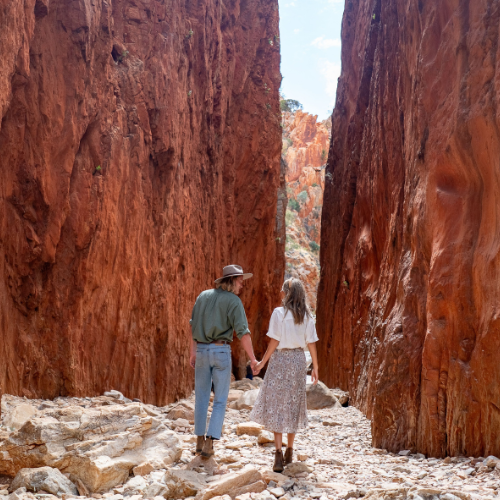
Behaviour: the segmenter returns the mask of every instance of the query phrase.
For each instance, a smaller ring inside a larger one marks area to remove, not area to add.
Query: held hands
[[[257,375],[260,371],[263,368],[264,364],[261,360],[259,363],[256,359],[255,361],[251,363],[252,371],[253,375]]]
[[[311,378],[313,385],[316,385],[318,382],[319,381],[318,370],[317,368],[313,368],[312,372],[311,373]]]
[[[190,357],[190,365],[193,369],[195,368],[196,360],[196,350],[195,352],[191,352]]]

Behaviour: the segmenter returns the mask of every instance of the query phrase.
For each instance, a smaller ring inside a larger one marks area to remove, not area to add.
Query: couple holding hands
[[[195,370],[195,433],[197,437],[196,452],[207,458],[214,455],[213,442],[221,437],[231,379],[231,345],[234,331],[250,359],[252,371],[256,376],[269,360],[270,362],[249,420],[259,423],[274,434],[276,451],[273,471],[282,473],[284,466],[293,461],[293,444],[296,431],[307,427],[306,382],[307,365],[304,350],[308,346],[313,361],[312,380],[314,384],[318,382],[318,367],[316,345],[318,339],[314,322],[307,305],[304,285],[300,280],[292,278],[285,281],[282,288],[282,307],[275,308],[271,317],[267,335],[271,339],[263,359],[259,363],[255,358],[246,316],[243,305],[238,296],[246,279],[253,276],[249,273],[243,273],[241,266],[231,265],[223,268],[223,276],[215,281],[216,287],[201,293],[196,300],[190,321],[192,332],[190,363]],[[213,409],[207,431],[207,416],[212,384],[214,389]],[[288,444],[284,457],[282,453],[282,433],[288,434]]]

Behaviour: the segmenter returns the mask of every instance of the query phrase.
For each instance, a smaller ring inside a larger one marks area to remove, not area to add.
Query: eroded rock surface
[[[278,0],[225,1],[203,0],[194,3],[176,0],[96,1],[0,0],[2,43],[0,50],[0,327],[0,393],[52,398],[61,395],[97,395],[113,387],[128,397],[161,405],[187,395],[194,385],[188,362],[189,320],[195,297],[211,286],[225,264],[236,262],[255,275],[242,296],[256,342],[274,307],[284,273],[284,208],[277,214],[277,192],[285,190],[280,168],[281,133],[278,89],[280,84]],[[244,369],[245,360],[236,342],[234,356],[236,369]]]
[[[321,278],[318,297],[318,325],[321,378],[329,385],[349,390],[352,402],[372,420],[373,445],[395,451],[406,449],[435,456],[456,455],[477,456],[500,455],[500,400],[499,325],[500,269],[499,164],[500,138],[497,105],[500,87],[498,42],[500,5],[485,0],[432,2],[391,0],[383,1],[352,0],[346,3],[342,33],[342,69],[333,118],[332,139],[326,175],[321,242]]]
[[[293,277],[301,279],[305,284],[308,302],[314,312],[316,308],[316,298],[320,272],[319,263],[319,250],[325,169],[330,137],[330,133],[326,122],[317,122],[317,116],[299,110],[293,113],[283,113],[283,145],[282,156],[287,166],[286,180],[289,201],[286,213],[286,278]]]
[[[483,498],[495,499],[500,491],[500,461],[495,457],[471,459],[466,457],[441,459],[428,458],[405,449],[396,454],[371,447],[370,422],[354,407],[337,407],[308,411],[309,428],[297,435],[294,447],[294,461],[281,474],[272,472],[274,453],[272,434],[264,430],[257,434],[255,425],[248,422],[249,410],[228,409],[222,437],[215,445],[215,458],[205,460],[193,454],[196,438],[193,434],[193,422],[186,422],[185,427],[175,433],[182,447],[182,453],[177,461],[165,467],[154,470],[138,467],[108,490],[92,494],[94,499],[123,500],[199,498],[209,500],[273,500],[279,497],[283,500],[345,500],[364,497],[374,500],[472,500]],[[38,412],[50,411],[37,408],[47,406],[84,411],[136,411],[137,403],[113,404],[111,398],[59,398],[55,401],[32,401]],[[119,450],[125,437],[131,442],[137,431],[133,426],[114,436],[111,432],[103,435],[101,451],[112,455],[112,450]],[[16,489],[9,498],[8,484],[0,481],[0,500],[56,500],[48,494],[37,492],[37,498],[23,487]],[[174,405],[159,408],[144,404],[142,408],[164,427],[174,428],[178,424],[168,416]],[[9,431],[2,427],[0,446],[16,438],[20,431]],[[49,447],[54,459],[59,454],[67,459],[59,461],[62,468],[72,453],[61,448]],[[74,474],[70,474],[70,479],[77,484],[81,498],[88,498],[92,495]],[[49,423],[42,430],[42,435],[54,434],[55,425]],[[23,398],[13,398],[10,406],[27,403]],[[188,408],[193,402],[192,397],[178,402]],[[24,452],[28,458],[33,450],[25,448]],[[43,419],[34,415],[29,422]],[[260,439],[266,434],[270,434],[270,439]],[[65,424],[69,428],[73,421],[69,420]],[[18,486],[11,482],[11,490]],[[85,446],[85,441],[80,441],[80,447]]]

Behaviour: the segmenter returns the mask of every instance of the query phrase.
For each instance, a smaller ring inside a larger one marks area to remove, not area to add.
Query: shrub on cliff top
[[[280,101],[280,107],[281,111],[285,112],[289,112],[293,113],[298,110],[303,108],[302,104],[299,102],[295,100],[291,99],[283,99],[281,100]]]

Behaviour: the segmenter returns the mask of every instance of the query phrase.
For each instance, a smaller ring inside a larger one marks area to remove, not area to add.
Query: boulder
[[[256,469],[249,467],[237,473],[233,473],[222,476],[221,478],[210,483],[206,489],[199,492],[196,496],[196,500],[209,500],[216,496],[228,495],[234,498],[241,494],[253,492],[247,490],[257,490],[264,486],[260,491],[264,491],[266,484],[263,480],[261,473]]]
[[[490,468],[495,468],[500,461],[497,457],[493,456],[488,456],[484,461],[484,465],[485,465]]]
[[[258,444],[263,445],[263,444],[274,443],[274,434],[268,431],[263,430],[259,433],[258,438]]]
[[[265,470],[262,474],[263,478],[266,483],[273,481],[277,484],[280,485],[289,479],[288,477],[283,474],[271,471],[272,470]]]
[[[335,389],[331,389],[331,391],[334,396],[339,402],[342,406],[343,405],[349,402],[349,393],[342,390],[338,388],[333,388]]]
[[[259,389],[252,389],[254,390],[249,390],[245,392],[240,396],[238,400],[232,403],[231,407],[238,410],[247,409],[252,409],[255,402],[259,393]]]
[[[154,470],[154,465],[149,462],[145,462],[133,468],[133,472],[134,476],[145,476]]]
[[[235,389],[231,389],[229,392],[228,397],[228,403],[231,403],[238,400],[242,395],[244,392],[245,391]]]
[[[42,490],[60,497],[64,494],[74,496],[78,495],[78,491],[75,485],[64,475],[57,469],[50,467],[41,467],[39,468],[25,468],[20,470],[14,479],[10,486],[9,491],[14,492],[20,488],[24,488],[28,491],[36,492]]]
[[[284,473],[282,474],[289,476],[293,476],[300,473],[310,473],[314,470],[312,468],[303,462],[294,462],[285,467]]]
[[[80,406],[71,406],[45,410],[40,417],[32,418],[25,423],[23,427],[0,442],[0,454],[4,457],[0,462],[0,474],[15,476],[22,468],[37,468],[47,466],[61,469],[79,479],[90,493],[107,491],[114,486],[126,481],[132,469],[147,462],[155,469],[161,469],[180,459],[182,448],[176,435],[162,424],[160,420],[151,416],[139,402],[119,405],[102,406],[98,408],[84,408]]]
[[[237,435],[244,435],[244,434],[252,436],[258,436],[261,432],[263,428],[263,426],[254,422],[244,422],[237,425],[236,432]]]
[[[307,406],[308,410],[320,409],[330,407],[337,405],[341,407],[337,400],[327,386],[323,382],[319,382],[315,385],[309,383],[306,388]]]
[[[169,470],[165,475],[164,481],[168,489],[168,498],[172,498],[179,499],[194,496],[207,485],[206,480],[202,475],[196,472],[188,470]]]
[[[194,421],[194,404],[188,402],[184,402],[178,405],[171,410],[167,415],[168,418],[172,420],[182,419],[186,421]]]

